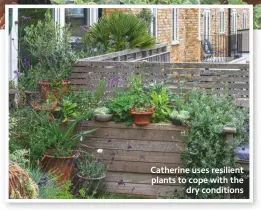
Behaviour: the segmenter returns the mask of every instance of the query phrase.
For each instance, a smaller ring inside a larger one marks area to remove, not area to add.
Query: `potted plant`
[[[100,107],[94,110],[94,118],[96,121],[105,122],[110,121],[112,118],[112,114],[111,114],[109,109],[106,107]]]
[[[46,133],[43,138],[46,143],[47,148],[42,159],[42,163],[43,167],[46,171],[54,173],[58,178],[58,182],[62,182],[66,180],[70,179],[73,174],[75,159],[79,156],[78,152],[74,150],[77,144],[82,138],[82,137],[97,130],[95,129],[74,133],[75,126],[79,121],[74,121],[67,125],[63,127],[60,126],[59,122],[55,120],[51,122],[47,122],[46,127]]]
[[[151,117],[154,112],[155,106],[151,103],[150,99],[146,94],[142,93],[139,94],[141,95],[137,95],[135,101],[136,102],[134,107],[130,109],[130,113],[133,117],[134,123],[138,125],[146,125],[150,123],[151,121]]]
[[[32,72],[35,69],[42,74],[38,74],[38,83],[41,97],[46,100],[49,92],[53,92],[58,100],[61,96],[61,95],[68,91],[70,83],[68,78],[71,72],[72,66],[77,59],[77,54],[73,50],[69,41],[71,37],[70,29],[69,25],[61,26],[54,21],[51,16],[50,12],[45,13],[45,20],[43,21],[39,20],[36,24],[32,24],[24,29],[25,33],[24,40],[25,44],[28,46],[28,50],[33,60],[38,61],[32,68]]]
[[[86,192],[86,194],[95,194],[100,192],[104,185],[106,176],[105,169],[105,165],[100,158],[97,158],[94,156],[85,151],[81,153],[81,159],[80,157],[77,161],[78,174],[77,172],[78,184],[78,189],[80,189],[84,188]],[[103,152],[102,148],[97,150],[99,154]]]
[[[18,90],[16,88],[13,80],[10,80],[9,83],[9,108],[11,108],[15,107],[16,103],[15,102],[15,97],[18,92]]]
[[[188,111],[184,110],[179,111],[177,110],[173,110],[169,115],[169,117],[171,120],[173,124],[177,125],[181,125],[185,122],[184,121],[189,119],[190,117],[190,115]]]
[[[55,96],[49,92],[47,101],[42,103],[34,100],[34,101],[31,102],[31,107],[32,105],[33,109],[38,110],[47,111],[48,113],[48,118],[49,120],[53,120],[54,118],[54,113],[58,107],[59,105],[59,103]]]

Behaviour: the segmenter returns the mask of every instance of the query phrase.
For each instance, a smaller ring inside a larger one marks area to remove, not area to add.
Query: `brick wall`
[[[171,62],[193,62],[200,61],[202,57],[201,39],[203,38],[204,34],[204,9],[189,8],[183,9],[178,9],[178,43],[172,43],[172,8],[168,9],[157,9],[157,38],[156,36],[157,43],[168,43],[168,49],[171,53]],[[221,52],[226,52],[227,48],[227,36],[225,36],[229,34],[228,22],[229,10],[224,8],[225,9],[214,8],[216,9],[210,9],[210,26],[211,44],[217,48]],[[237,30],[242,29],[243,13],[244,11],[246,14],[247,28],[249,28],[249,13],[247,9],[243,9],[239,8],[241,9],[237,9]],[[135,14],[139,13],[141,9],[129,9],[120,8],[122,9],[104,8],[104,14],[108,15],[116,11],[121,11],[130,12]],[[224,10],[224,16],[225,32],[220,34],[220,10]]]

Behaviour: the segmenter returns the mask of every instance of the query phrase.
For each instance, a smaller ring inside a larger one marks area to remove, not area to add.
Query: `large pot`
[[[59,100],[64,93],[68,92],[69,88],[71,82],[68,80],[63,80],[60,82],[58,83],[61,83],[59,88],[55,87],[52,87],[52,86],[49,80],[41,80],[37,83],[39,84],[40,95],[42,99],[47,100],[48,96],[49,93],[53,93],[55,97]]]
[[[138,125],[146,125],[150,123],[151,123],[151,117],[154,112],[155,107],[154,105],[145,112],[137,112],[133,109],[130,110],[130,113],[133,117],[134,123]]]
[[[78,173],[77,176],[77,189],[79,190],[83,188],[83,189],[87,192],[85,193],[90,195],[94,193],[94,192],[97,193],[101,192],[105,184],[105,180],[106,176],[105,172],[104,175],[98,178],[90,178],[87,176],[80,173]]]
[[[48,150],[47,150],[43,157],[41,161],[43,168],[46,172],[50,172],[52,174],[56,177],[57,177],[57,183],[58,185],[61,184],[67,180],[71,180],[73,175],[74,169],[75,160],[76,156],[58,157],[53,156],[48,154],[48,152],[55,151],[54,149],[50,149]]]

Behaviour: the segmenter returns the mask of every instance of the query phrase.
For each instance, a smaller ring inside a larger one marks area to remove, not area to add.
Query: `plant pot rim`
[[[104,173],[101,177],[93,178],[89,178],[89,177],[84,175],[81,173],[77,173],[77,176],[80,178],[87,180],[100,180],[105,178],[106,177],[106,173]]]
[[[39,80],[38,83],[41,84],[51,84],[51,81],[49,80]],[[72,82],[69,80],[58,80],[56,81],[61,81],[63,85],[64,84],[65,86],[65,84],[69,84]]]
[[[24,92],[27,94],[37,94],[39,92],[37,91],[25,90]]]
[[[52,155],[48,154],[48,152],[54,152],[57,150],[53,148],[49,148],[51,149],[46,149],[44,155],[44,157],[58,159],[71,159],[77,157],[74,155],[70,156],[66,156],[56,157]],[[80,153],[79,151],[78,153]]]
[[[146,115],[153,114],[154,113],[155,105],[153,105],[147,110],[151,110],[151,111],[137,112],[133,109],[135,108],[131,108],[130,110],[130,114],[135,115]]]
[[[31,105],[35,110],[39,110],[52,111],[56,109],[59,105],[59,104],[58,102],[54,102],[50,107],[43,107],[42,105],[35,101],[33,101],[32,100]]]
[[[9,89],[9,94],[14,94],[18,93],[18,90],[16,89]]]

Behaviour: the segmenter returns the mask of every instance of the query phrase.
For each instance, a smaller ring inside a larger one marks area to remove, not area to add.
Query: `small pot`
[[[105,182],[106,175],[104,172],[104,175],[98,178],[90,178],[86,175],[81,175],[83,174],[79,173],[77,175],[77,184],[78,188],[76,189],[81,190],[79,189],[84,188],[87,194],[93,194],[94,190],[97,193],[101,192],[102,188],[103,189]]]
[[[67,180],[71,180],[73,175],[76,156],[58,157],[53,156],[48,154],[48,152],[55,152],[55,149],[48,149],[44,155],[41,161],[41,165],[42,165],[44,170],[53,174],[58,178],[57,181],[57,185],[61,184]]]
[[[36,99],[37,99],[38,92],[34,91],[25,91],[26,101],[26,105],[29,106],[30,106],[32,102]]]
[[[113,115],[111,114],[95,114],[94,117],[95,120],[101,122],[106,122],[111,121]]]
[[[138,125],[146,125],[150,123],[151,123],[151,117],[154,112],[155,106],[153,105],[152,107],[147,110],[149,111],[143,112],[137,112],[133,109],[130,110],[130,114],[132,115],[134,119],[134,123]]]
[[[68,80],[63,80],[59,83],[61,83],[61,87],[60,88],[52,87],[50,81],[48,80],[41,80],[37,83],[39,84],[40,94],[42,99],[47,100],[48,96],[49,93],[53,93],[54,95],[57,99],[61,99],[62,94],[68,92],[70,83],[72,83]]]
[[[14,89],[10,89],[9,92],[9,109],[12,108],[16,106],[15,97],[18,92],[18,90]]]

